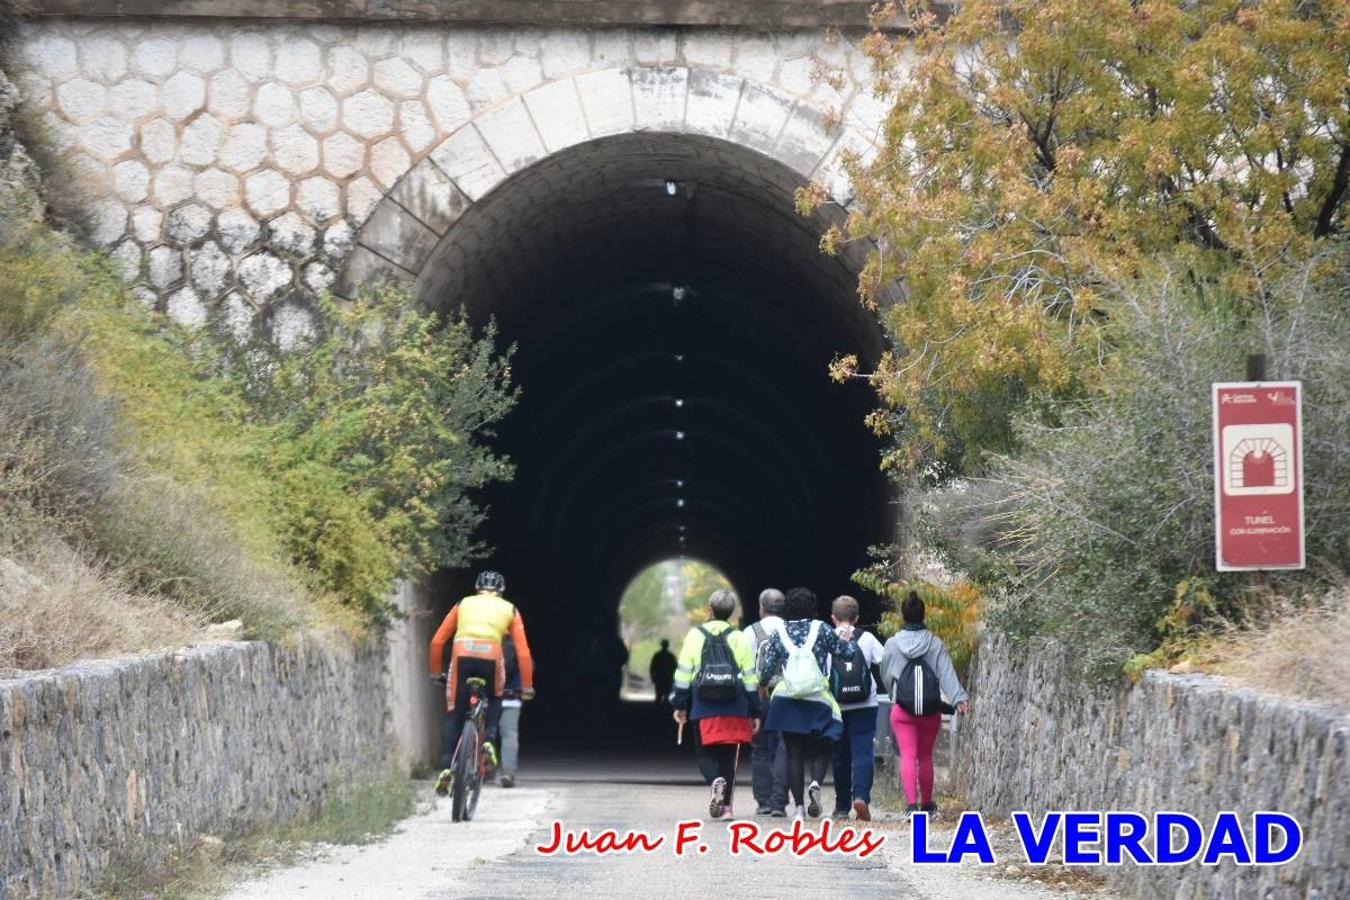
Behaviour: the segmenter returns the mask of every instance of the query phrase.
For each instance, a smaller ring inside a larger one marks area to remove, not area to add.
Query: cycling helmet
[[[475,589],[479,591],[487,591],[500,594],[504,592],[505,588],[505,580],[502,574],[491,570],[487,570],[480,573],[477,577],[475,584]]]

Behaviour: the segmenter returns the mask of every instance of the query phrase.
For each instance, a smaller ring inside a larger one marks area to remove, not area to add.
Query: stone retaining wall
[[[392,760],[383,648],[377,641],[360,648],[333,646],[309,639],[287,648],[257,642],[211,645],[148,657],[87,663],[0,683],[0,898],[68,897],[95,884],[103,870],[122,857],[154,861],[192,843],[198,834],[231,835],[260,824],[286,821],[312,812],[350,785],[387,775]]]
[[[953,789],[985,814],[1006,815],[1012,811],[1087,810],[1184,811],[1210,822],[1218,811],[1276,810],[1294,815],[1304,827],[1305,846],[1299,857],[1287,866],[1243,868],[1236,866],[1112,867],[1108,884],[1123,896],[1145,898],[1350,898],[1350,716],[1336,709],[1274,697],[1229,685],[1219,678],[1148,672],[1138,684],[1103,695],[1095,694],[1068,670],[1065,650],[1049,645],[1030,655],[1016,651],[1001,636],[989,636],[980,647],[971,675],[972,711],[954,736]]]

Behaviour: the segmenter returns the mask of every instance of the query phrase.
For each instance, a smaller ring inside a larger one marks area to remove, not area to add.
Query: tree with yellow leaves
[[[843,240],[867,240],[876,245],[859,283],[864,302],[875,304],[883,285],[902,283],[905,299],[879,311],[895,345],[870,376],[883,402],[871,424],[896,437],[887,465],[935,481],[980,469],[986,452],[1014,449],[1013,419],[1051,401],[1091,394],[1110,348],[1106,329],[1121,289],[1165,258],[1200,284],[1220,286],[1241,316],[1260,309],[1262,286],[1344,231],[1350,170],[1350,2],[1278,0],[964,0],[944,19],[917,5],[906,10],[915,27],[908,36],[870,35],[865,44],[877,72],[877,94],[893,102],[879,155],[847,160],[857,199],[844,227],[825,235],[827,251]],[[808,210],[824,196],[817,188],[799,193],[799,206]],[[836,378],[856,375],[854,360],[835,365]],[[878,10],[878,22],[895,16],[894,6]]]

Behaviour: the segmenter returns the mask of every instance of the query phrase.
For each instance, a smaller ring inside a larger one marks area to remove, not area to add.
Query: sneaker
[[[775,808],[768,814],[772,817],[777,818],[782,818],[787,816],[786,808]]]
[[[821,812],[820,796],[821,792],[821,788],[818,782],[812,781],[807,789],[808,801],[806,807],[806,815],[812,818],[818,818]]]
[[[498,764],[498,758],[495,746],[491,741],[485,741],[483,745],[483,751],[487,764],[488,768],[495,768]]]
[[[759,806],[756,810],[756,816],[769,816],[775,814],[774,810],[767,806]],[[781,812],[777,813],[781,815]]]
[[[726,792],[727,784],[725,779],[717,776],[711,784],[711,796],[709,804],[709,812],[712,819],[720,819],[726,810]]]
[[[500,776],[499,784],[503,788],[512,788],[515,784],[515,776],[508,774],[504,774]]]
[[[935,801],[931,801],[924,803],[920,806],[920,810],[927,813],[937,813],[938,807]]]
[[[802,806],[799,805],[794,808],[794,813],[792,817],[794,822],[804,822],[805,818],[805,812]]]
[[[908,805],[905,811],[905,818],[908,819],[912,818],[914,814],[920,812],[922,808],[917,804],[908,804]]]
[[[852,807],[857,821],[867,822],[871,820],[870,811],[867,803],[863,799],[859,798],[853,801]]]
[[[444,797],[449,794],[450,789],[453,778],[453,771],[449,768],[445,768],[440,773],[435,785],[435,793],[439,796]]]

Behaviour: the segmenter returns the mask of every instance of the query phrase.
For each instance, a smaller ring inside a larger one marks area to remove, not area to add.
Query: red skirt
[[[699,720],[701,743],[706,745],[750,743],[752,739],[752,721],[746,716],[716,716]]]

